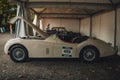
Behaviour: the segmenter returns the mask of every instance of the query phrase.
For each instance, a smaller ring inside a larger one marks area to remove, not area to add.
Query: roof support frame
[[[90,20],[90,29],[89,36],[92,37],[92,31],[93,26],[92,22],[93,24],[92,20],[93,14],[89,13],[90,12],[85,9],[84,11],[85,11],[87,15],[88,13]]]
[[[112,5],[114,5],[114,4],[113,0],[109,0]]]
[[[29,8],[34,8],[32,7],[37,8],[64,8],[62,7],[67,8],[73,8],[71,9],[80,8],[85,6],[92,7],[97,6],[98,8],[102,8],[104,9],[91,14],[92,13],[88,13],[90,12],[86,10],[85,12],[87,13],[87,16],[84,15],[84,17],[88,17],[88,15],[93,15],[100,12],[107,10],[107,9],[112,10],[113,10],[112,4],[108,3],[95,3],[81,2],[28,2],[30,3],[26,2],[26,7]],[[42,15],[47,15],[43,13],[42,12],[40,13],[35,12],[35,10],[33,11],[36,13]],[[71,16],[74,15],[76,14],[71,14]],[[69,14],[65,14],[63,15],[67,15]],[[56,15],[58,15],[57,12]],[[81,15],[80,13],[79,15]],[[51,16],[51,13],[50,14]]]
[[[93,29],[92,20],[92,15],[90,15],[90,37],[92,37],[92,27]]]
[[[117,8],[115,8],[115,20],[114,33],[114,47],[116,51],[117,49]]]
[[[69,8],[75,8],[77,5],[78,9],[80,5],[80,7],[83,6],[97,6],[101,7],[112,8],[110,3],[93,3],[79,2],[28,2],[30,3],[26,3],[26,7],[31,8],[37,8],[44,7],[49,8],[54,7],[58,8],[56,7],[60,8],[62,6],[66,8],[67,8],[71,7]]]
[[[35,9],[30,8],[30,10],[31,10],[36,14],[40,14],[34,10]]]
[[[31,8],[29,9],[34,8],[46,8],[44,9],[49,8],[64,8],[62,7],[67,8],[71,8],[72,9],[79,8],[83,7],[82,8],[85,6],[92,7],[96,6],[95,7],[97,6],[98,8],[102,8],[102,10],[96,12],[91,14],[91,13],[88,13],[86,17],[88,17],[89,14],[92,15],[97,14],[95,13],[99,13],[108,9],[111,10],[113,10],[113,7],[111,3],[96,3],[82,2],[43,2],[45,1],[41,2],[29,2],[29,0],[24,1],[26,0],[24,0],[22,1],[21,2],[26,4],[26,8]],[[45,11],[39,13],[32,9],[32,12],[33,10],[36,14],[45,15],[43,12]],[[71,16],[74,15],[76,14],[71,14]],[[17,0],[18,1],[20,2],[21,1]],[[112,0],[109,1],[112,2]],[[66,13],[65,15],[67,15]],[[80,13],[79,15],[81,15]]]
[[[60,13],[43,13],[38,15],[43,18],[58,18],[56,17],[61,18],[72,18],[77,19],[87,17],[89,17],[89,15],[83,14],[79,15],[81,14],[72,14]]]
[[[117,9],[118,5],[113,2],[113,0],[109,0],[111,3],[114,9],[115,16],[114,21],[115,19],[114,32],[114,48],[117,52]]]

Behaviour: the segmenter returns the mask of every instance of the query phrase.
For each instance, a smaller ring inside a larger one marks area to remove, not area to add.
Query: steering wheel
[[[60,31],[59,30],[58,35],[62,36],[66,36],[67,34],[67,32],[65,31]]]

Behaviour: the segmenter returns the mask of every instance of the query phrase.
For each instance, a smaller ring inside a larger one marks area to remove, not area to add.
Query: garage
[[[120,2],[119,0],[90,0],[92,1],[86,0],[87,1],[81,0],[62,0],[64,1],[58,0],[22,0],[14,1],[16,0],[12,0],[10,1],[16,4],[17,4],[17,12],[16,17],[12,18],[9,23],[15,23],[16,27],[16,30],[15,37],[27,40],[28,38],[32,40],[33,39],[29,37],[31,36],[38,36],[40,31],[42,37],[45,37],[51,34],[44,34],[44,32],[47,32],[47,28],[49,28],[49,30],[56,28],[63,28],[68,32],[80,34],[85,35],[90,38],[94,39],[98,39],[105,42],[105,43],[114,48],[115,52],[117,55],[110,57],[106,57],[101,59],[96,62],[90,63],[85,63],[78,59],[44,59],[44,54],[38,55],[43,57],[42,59],[34,59],[30,60],[27,62],[18,64],[11,61],[10,60],[9,56],[3,54],[4,53],[1,49],[2,52],[1,59],[5,59],[4,61],[0,60],[1,64],[0,74],[1,74],[0,78],[2,79],[13,80],[17,78],[20,79],[27,79],[34,80],[38,79],[43,80],[50,80],[48,79],[54,80],[58,79],[79,80],[101,80],[105,79],[108,80],[112,80],[114,79],[119,80],[120,63],[119,65],[120,57],[118,56],[120,49],[120,40],[119,35],[120,31],[119,22],[120,15],[119,17],[120,12],[119,8]],[[60,52],[58,48],[60,48],[56,41],[56,45],[55,46],[51,46],[47,45],[52,43],[47,43],[46,44],[47,48],[46,49],[46,54],[53,53],[58,53]],[[62,46],[62,49],[63,53],[69,52],[69,53],[73,52],[76,53],[78,48],[73,47],[72,48],[70,44],[69,46]],[[31,52],[30,56],[39,58],[37,54],[35,56],[34,50],[31,50],[36,48],[38,47],[42,48],[41,49],[40,53],[44,52],[44,47],[46,46],[41,47],[42,46],[35,46],[40,42],[36,42],[33,46],[35,47],[30,47],[31,51]],[[103,50],[109,49],[108,50],[108,54],[111,53],[112,48],[106,48],[108,47],[104,45],[100,44],[102,47],[100,52],[105,52]],[[8,38],[12,38],[11,37],[7,35],[9,37],[2,40],[1,38],[1,45],[4,45]],[[29,44],[27,45],[28,47],[30,43],[31,42],[27,41],[23,43],[25,44]],[[54,48],[51,52],[51,47],[59,47],[55,49]],[[5,34],[1,34],[0,37],[4,37]],[[50,38],[46,41],[50,42],[52,38]],[[59,56],[54,54],[55,58],[59,58],[57,57]],[[62,54],[65,58],[67,54]],[[99,52],[96,48],[95,47],[95,51]],[[15,42],[19,41],[16,38]],[[96,41],[93,41],[93,42],[89,44],[92,44]],[[76,55],[72,55],[74,57],[78,56]],[[15,50],[11,51],[15,53]],[[13,68],[14,65],[17,68]],[[69,41],[67,37],[66,39],[68,41]],[[62,43],[58,43],[61,45],[62,45]],[[18,49],[22,52],[20,48]],[[36,50],[35,50],[36,52],[40,52]],[[71,55],[67,55],[68,56],[70,57]],[[49,54],[48,57],[50,57],[51,58]],[[42,42],[41,45],[43,44]],[[12,58],[13,60],[13,55]]]
[[[50,28],[55,27],[64,27],[69,31],[76,32],[84,34],[88,36],[96,37],[107,42],[112,44],[115,48],[119,47],[119,37],[117,36],[119,33],[119,2],[118,0],[114,1],[109,0],[103,1],[65,1],[36,1],[38,0],[34,1],[31,0],[27,2],[26,1],[22,1],[27,3],[23,4],[19,4],[18,11],[20,12],[16,15],[20,16],[23,15],[26,17],[30,17],[26,14],[30,14],[29,13],[28,9],[32,10],[36,15],[37,19],[35,20],[39,20],[39,23],[37,23],[41,29],[45,30],[47,25],[50,24]],[[25,28],[21,25],[19,25],[23,27],[18,28],[17,35],[24,36],[27,34],[28,35],[32,35],[32,30],[31,32],[28,28],[25,34]],[[23,7],[20,7],[21,6]]]

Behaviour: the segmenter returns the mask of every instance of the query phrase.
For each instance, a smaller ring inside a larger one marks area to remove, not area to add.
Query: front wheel
[[[99,51],[94,47],[87,47],[83,49],[80,53],[80,58],[84,61],[89,62],[96,61],[94,60],[98,59],[99,55]]]
[[[25,61],[28,57],[28,55],[27,51],[23,46],[19,45],[16,45],[12,47],[10,51],[10,58],[15,62],[21,62]]]

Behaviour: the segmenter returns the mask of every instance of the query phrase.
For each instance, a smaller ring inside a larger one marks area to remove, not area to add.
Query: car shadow
[[[82,59],[76,58],[30,58],[25,62],[56,62],[54,61],[61,62],[72,62],[85,63],[89,64],[90,63],[90,64],[97,63],[120,63],[120,56],[119,56],[116,55],[112,56],[100,58],[97,60],[92,62],[87,62],[80,60]]]
[[[99,63],[120,63],[120,56],[116,55],[112,55],[114,56],[104,57],[99,59],[98,62]]]
[[[26,61],[28,62],[46,62],[59,61],[64,62],[62,61],[67,62],[74,62],[72,61],[79,62],[81,60],[77,58],[68,59],[64,58],[31,58]]]

